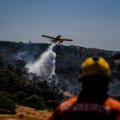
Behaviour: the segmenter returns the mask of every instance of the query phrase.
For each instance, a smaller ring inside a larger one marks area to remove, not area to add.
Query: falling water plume
[[[51,44],[47,50],[34,62],[33,63],[29,63],[25,66],[30,70],[28,71],[36,74],[41,77],[45,80],[47,80],[53,77],[51,76],[54,75],[55,75],[55,66],[56,54],[53,50],[53,49],[55,45],[54,43],[52,44]]]

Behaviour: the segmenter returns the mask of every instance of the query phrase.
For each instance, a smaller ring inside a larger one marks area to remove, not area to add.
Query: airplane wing
[[[55,39],[55,37],[48,36],[44,35],[41,36],[44,37],[52,39]]]
[[[59,40],[66,41],[74,41],[71,39],[61,39]]]

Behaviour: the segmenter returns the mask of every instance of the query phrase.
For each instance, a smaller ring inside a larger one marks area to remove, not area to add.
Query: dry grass
[[[0,120],[47,120],[51,114],[52,113],[46,110],[42,111],[33,109],[33,108],[26,107],[20,106],[18,106],[16,110],[16,114],[11,115],[5,114],[0,114]]]

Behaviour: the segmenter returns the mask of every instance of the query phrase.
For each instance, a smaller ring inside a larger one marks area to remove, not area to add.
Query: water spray
[[[52,76],[55,75],[55,68],[56,54],[53,50],[53,49],[55,45],[54,43],[52,44],[51,44],[47,50],[34,62],[32,62],[34,63],[30,62],[25,66],[29,69],[29,73],[30,72],[37,74],[37,76],[40,76],[43,80],[47,80],[52,79]]]

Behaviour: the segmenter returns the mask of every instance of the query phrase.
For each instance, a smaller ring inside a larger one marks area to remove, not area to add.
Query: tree
[[[36,109],[45,109],[45,102],[43,98],[36,95],[33,95],[27,98],[23,101],[25,105],[32,107]]]
[[[2,92],[4,93],[0,92],[0,113],[3,113],[12,114],[16,112],[16,104],[11,98],[10,100],[10,95],[4,92]]]
[[[55,100],[48,100],[46,104],[46,107],[50,109],[54,109],[61,103],[59,101]]]

